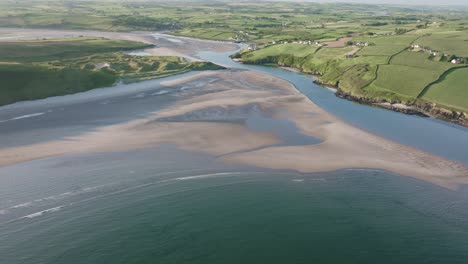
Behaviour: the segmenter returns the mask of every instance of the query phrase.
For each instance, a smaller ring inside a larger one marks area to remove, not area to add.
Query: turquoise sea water
[[[468,257],[468,194],[466,190],[453,191],[407,177],[369,170],[349,170],[314,174],[262,171],[250,168],[238,168],[213,165],[212,157],[182,153],[172,148],[144,153],[120,153],[50,159],[34,162],[28,166],[18,165],[10,167],[0,173],[2,208],[9,208],[0,218],[0,263],[192,263],[467,263]],[[157,156],[163,152],[167,159],[147,158]],[[24,181],[36,181],[37,185],[23,185]],[[34,176],[22,173],[34,168]]]

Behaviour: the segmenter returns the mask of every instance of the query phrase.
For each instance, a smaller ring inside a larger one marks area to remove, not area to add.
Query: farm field
[[[304,45],[301,49],[299,44],[283,44],[271,46],[257,51],[242,53],[242,60],[247,63],[274,63],[298,68],[305,72],[319,74],[318,79],[321,83],[336,86],[344,92],[354,96],[363,97],[379,100],[412,104],[429,84],[434,82],[447,71],[460,65],[451,63],[448,58],[444,59],[433,55],[429,52],[415,50],[410,51],[410,46],[423,37],[430,38],[430,36],[410,34],[401,35],[370,37],[359,37],[353,38],[353,43],[367,43],[366,47],[353,44],[343,48],[319,47]],[[436,101],[437,93],[429,100],[438,104],[453,107],[460,106],[460,102],[453,104],[447,99]],[[455,88],[459,101],[465,101],[468,96],[468,90],[463,88]],[[460,83],[466,82],[467,75],[457,74],[451,77],[451,82]],[[352,58],[346,56],[353,53]],[[466,108],[458,107],[459,111]],[[452,90],[446,90],[450,94]],[[447,80],[444,79],[441,84]]]
[[[468,68],[461,68],[459,69],[455,69],[443,77],[442,81],[441,81],[430,86],[425,94],[421,98],[426,100],[445,105],[468,112],[468,103],[467,96],[468,84],[466,80],[468,73]]]
[[[427,85],[432,81],[438,78],[439,74],[433,71],[428,71],[422,68],[399,65],[381,65],[378,71],[378,77],[371,85],[372,88],[377,89],[384,89],[409,98],[416,98],[423,89]]]
[[[259,49],[235,55],[246,63],[290,66],[318,76],[317,81],[324,84],[339,87],[339,92],[367,100],[412,104],[421,99],[423,91],[428,93],[422,99],[453,109],[453,105],[450,100],[434,98],[440,93],[428,91],[428,86],[435,82],[452,68],[468,64],[468,7],[426,7],[422,13],[419,7],[383,5],[319,3],[264,2],[196,1],[192,2],[176,1],[165,3],[154,1],[88,1],[74,2],[53,0],[47,1],[0,1],[0,27],[19,27],[69,29],[90,29],[110,31],[165,31],[171,34],[206,39],[239,42],[255,45]],[[42,59],[39,52],[24,60],[47,61],[69,56],[73,57],[74,50],[70,45],[70,50],[62,54],[51,53]],[[139,79],[157,72],[140,72],[148,67],[137,66],[132,74],[121,69],[115,74]],[[467,77],[460,74],[453,74],[437,83],[437,88],[450,79],[454,83],[467,82]],[[9,62],[10,51],[4,48],[0,53],[4,62]],[[468,97],[468,90],[455,88],[458,96]],[[332,43],[345,38],[345,46],[334,47]],[[108,55],[117,60],[124,59],[118,56]],[[29,54],[27,48],[21,53]],[[38,51],[46,48],[36,47]],[[430,100],[426,97],[432,94]]]
[[[140,56],[127,55],[124,51],[151,47],[146,44],[137,42],[118,40],[110,40],[102,38],[78,38],[74,39],[58,39],[42,40],[10,41],[0,42],[0,100],[0,106],[19,101],[37,99],[80,92],[100,87],[111,86],[119,80],[126,82],[162,77],[192,70],[215,69],[220,68],[212,63],[199,62],[188,62],[179,57]]]
[[[287,40],[312,40],[331,41],[344,36],[359,33],[364,37],[369,34],[386,35],[394,33],[397,27],[401,32],[420,30],[425,24],[432,25],[434,14],[451,15],[453,21],[466,18],[463,10],[428,8],[424,14],[417,13],[409,8],[358,4],[334,4],[274,2],[264,3],[247,2],[237,3],[222,1],[212,3],[208,1],[189,2],[175,1],[169,4],[153,1],[88,1],[75,3],[55,0],[47,1],[32,0],[11,2],[3,0],[0,4],[0,26],[9,27],[57,28],[66,29],[91,29],[115,31],[128,30],[170,30],[176,34],[210,39],[225,40],[253,41],[259,43]],[[453,29],[461,26],[455,22],[444,22]]]
[[[378,71],[376,80],[372,83],[370,88],[375,89],[384,89],[409,98],[416,98],[422,91],[425,87],[435,80],[442,74],[453,66],[450,63],[436,62],[429,59],[429,53],[405,51],[393,57],[389,65],[381,65]]]
[[[147,48],[152,46],[143,43],[121,40],[109,40],[102,38],[95,38],[79,37],[77,38],[55,39],[33,40],[9,41],[0,42],[0,57],[2,62],[35,62],[60,60],[86,56],[102,52],[112,52]]]
[[[275,56],[281,54],[292,55],[296,57],[304,57],[314,53],[317,51],[318,47],[306,45],[298,44],[280,44],[276,45],[273,45],[254,52],[250,54],[253,56],[249,56],[249,60],[256,61],[254,60],[260,59],[271,56]]]
[[[363,56],[390,56],[395,54],[407,48],[412,41],[416,40],[417,36],[411,35],[395,35],[391,36],[367,37],[359,37],[352,39],[356,42],[368,43],[372,45],[365,47],[358,52],[358,55]]]
[[[421,46],[425,46],[438,51],[442,51],[446,53],[453,54],[462,57],[468,57],[468,43],[467,45],[468,37],[468,33],[465,29],[464,31],[447,31],[435,32],[429,35],[422,37],[414,43]]]

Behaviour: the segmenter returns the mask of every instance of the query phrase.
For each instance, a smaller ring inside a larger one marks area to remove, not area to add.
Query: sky
[[[303,1],[318,2],[332,2],[355,3],[365,3],[380,4],[396,4],[401,5],[399,4],[410,5],[461,5],[468,6],[468,0],[305,0]]]

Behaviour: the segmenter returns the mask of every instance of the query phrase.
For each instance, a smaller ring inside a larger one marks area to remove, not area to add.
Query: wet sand
[[[217,156],[219,161],[225,163],[255,166],[264,168],[293,170],[303,172],[317,172],[355,168],[386,170],[428,181],[441,186],[452,188],[468,183],[468,168],[463,164],[447,160],[419,150],[396,143],[354,127],[324,111],[299,92],[289,83],[280,79],[251,71],[229,70],[216,72],[204,72],[189,77],[161,83],[169,88],[178,87],[182,92],[178,100],[174,103],[144,118],[139,118],[132,121],[108,126],[100,125],[93,131],[62,139],[0,149],[0,167],[37,159],[72,154],[123,151],[154,147],[163,144],[172,144],[184,150],[209,154]],[[62,37],[71,34],[135,40],[156,44],[159,48],[152,50],[153,54],[178,54],[196,60],[196,53],[199,49],[222,51],[233,49],[234,45],[185,39],[181,42],[176,38],[154,38],[147,33],[127,33],[83,31],[21,30],[18,35],[31,37],[40,36]],[[246,124],[249,116],[260,114],[290,121],[305,135],[319,139],[321,143],[289,146],[282,143],[280,138],[274,132],[258,131],[249,128]],[[0,33],[6,34],[8,30],[0,29]]]
[[[287,82],[273,77],[249,71],[226,71],[224,72],[205,72],[190,77],[161,83],[170,87],[186,88],[182,99],[148,117],[121,124],[101,127],[94,131],[79,136],[24,146],[0,149],[0,165],[4,166],[35,159],[69,154],[123,151],[147,148],[164,144],[172,144],[183,150],[205,153],[217,156],[219,161],[234,164],[255,166],[265,168],[294,170],[302,172],[318,172],[354,168],[366,168],[391,171],[402,175],[411,176],[451,189],[468,182],[468,169],[462,164],[446,160],[410,147],[395,143],[351,126],[320,109]],[[252,112],[251,106],[275,118],[285,119],[294,123],[302,133],[320,139],[321,143],[308,145],[294,146],[280,145],[281,141],[274,133],[254,131],[246,126],[245,121]]]

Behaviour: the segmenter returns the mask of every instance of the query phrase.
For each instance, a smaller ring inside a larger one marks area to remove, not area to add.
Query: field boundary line
[[[420,92],[416,98],[420,98],[424,96],[431,87],[432,86],[445,80],[446,76],[452,72],[459,69],[468,68],[468,65],[462,65],[464,66],[459,66],[453,67],[443,72],[437,79],[425,86],[421,92]]]
[[[420,36],[419,36],[411,42],[409,44],[409,46],[408,46],[396,53],[390,56],[387,62],[387,64],[390,64],[394,57],[402,53],[408,49],[408,47],[409,47],[416,42],[416,41],[425,36],[428,36],[426,35],[422,35]]]
[[[389,57],[386,64],[376,64],[376,66],[375,77],[367,84],[360,89],[363,89],[369,86],[378,79],[378,72],[380,68],[381,65],[390,65],[391,61],[394,57],[408,49],[408,46],[406,47],[400,51],[394,54]],[[410,46],[419,39],[423,37],[429,35],[427,34],[419,36],[411,42],[409,43],[409,47]]]

